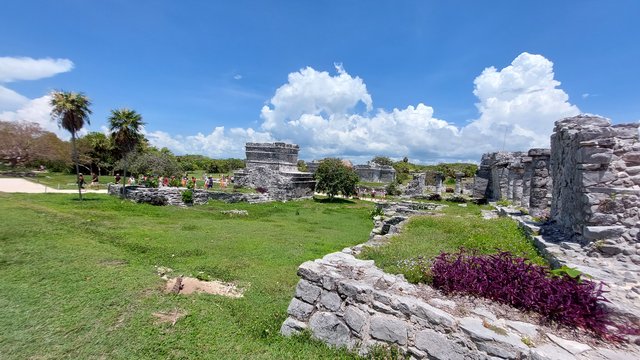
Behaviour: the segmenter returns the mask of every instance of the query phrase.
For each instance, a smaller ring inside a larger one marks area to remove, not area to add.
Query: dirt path
[[[0,178],[0,192],[15,193],[77,193],[77,189],[71,190],[60,190],[19,178]],[[82,193],[107,193],[107,190],[93,190],[83,189]]]

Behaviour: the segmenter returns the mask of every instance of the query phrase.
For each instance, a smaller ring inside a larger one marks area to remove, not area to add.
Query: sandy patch
[[[161,312],[157,312],[152,314],[156,319],[156,323],[169,323],[173,326],[179,319],[187,315],[187,313],[176,308],[177,309],[175,309],[171,311]]]
[[[168,293],[186,294],[201,293],[220,295],[235,298],[239,298],[243,297],[244,289],[240,289],[234,284],[217,281],[203,281],[195,278],[187,277],[179,277],[168,279],[164,290]]]

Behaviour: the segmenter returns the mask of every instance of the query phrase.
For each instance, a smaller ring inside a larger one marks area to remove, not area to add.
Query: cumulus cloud
[[[244,158],[244,144],[247,142],[271,142],[275,141],[269,133],[259,132],[252,129],[232,128],[228,130],[222,127],[215,127],[211,133],[207,135],[200,133],[195,135],[187,136],[178,135],[173,136],[166,132],[160,131],[142,131],[151,144],[159,148],[166,147],[179,154],[204,154],[214,157],[231,157]]]
[[[74,65],[72,61],[68,59],[53,59],[49,58],[39,59],[35,59],[27,57],[0,57],[0,82],[6,83],[21,80],[35,80],[50,77],[60,73],[68,72],[72,69]]]
[[[262,133],[253,130],[216,128],[210,135],[181,136],[173,137],[166,133],[155,132],[151,138],[153,145],[168,147],[180,153],[202,152],[209,155],[228,154],[241,157],[244,141],[288,141],[301,144],[303,158],[320,158],[328,156],[338,156],[360,160],[368,159],[375,155],[385,155],[396,158],[408,156],[415,161],[478,160],[483,152],[502,150],[524,150],[534,147],[547,147],[554,122],[561,118],[578,114],[580,109],[570,103],[568,95],[559,87],[561,83],[554,79],[553,63],[541,55],[522,53],[509,65],[499,70],[494,67],[486,68],[474,81],[474,94],[477,98],[478,117],[464,126],[457,126],[445,120],[434,117],[434,108],[423,103],[390,110],[380,109],[373,111],[373,101],[362,78],[352,76],[338,63],[335,75],[308,67],[288,75],[288,82],[278,88],[268,104],[260,112]]]
[[[66,139],[70,138],[69,133],[58,127],[50,118],[50,96],[46,95],[35,99],[30,99],[0,84],[0,121],[26,121],[38,123],[44,129],[53,132],[61,138]],[[67,59],[36,59],[25,57],[0,57],[0,83],[9,83],[22,80],[35,80],[53,76],[57,74],[69,71],[73,68],[73,62]]]

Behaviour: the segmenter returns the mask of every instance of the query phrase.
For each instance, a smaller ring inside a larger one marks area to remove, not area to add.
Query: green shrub
[[[188,189],[181,192],[182,201],[186,204],[192,204],[193,202],[193,190],[189,188]]]

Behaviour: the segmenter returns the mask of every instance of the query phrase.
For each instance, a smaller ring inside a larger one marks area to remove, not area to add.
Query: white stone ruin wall
[[[553,181],[553,201],[551,214],[556,223],[577,235],[579,240],[586,244],[591,244],[603,253],[609,255],[634,253],[639,242],[640,222],[639,212],[640,198],[640,140],[638,134],[638,124],[629,124],[611,125],[610,121],[602,117],[582,115],[557,121],[551,140],[551,166]]]

